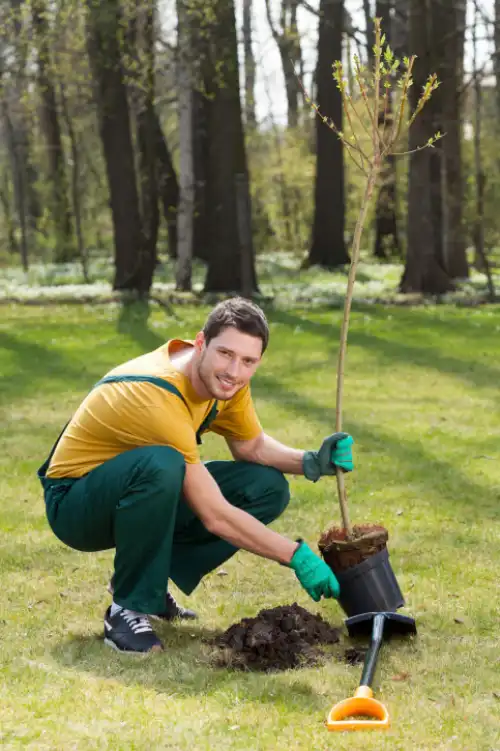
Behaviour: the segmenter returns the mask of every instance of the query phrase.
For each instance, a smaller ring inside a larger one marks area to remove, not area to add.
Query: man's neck
[[[182,351],[178,353],[171,358],[171,361],[177,371],[182,373],[190,381],[191,385],[198,396],[202,399],[207,400],[212,398],[211,394],[208,392],[203,383],[198,376],[195,364],[195,352],[194,348],[190,348],[186,351]]]
[[[190,370],[190,366],[194,353],[194,347],[188,347],[184,349],[170,357],[170,360],[175,369],[189,377],[190,377],[188,371]]]

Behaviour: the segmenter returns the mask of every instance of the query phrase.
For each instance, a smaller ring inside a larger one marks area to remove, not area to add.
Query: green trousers
[[[165,592],[170,578],[186,594],[191,593],[205,574],[219,566],[237,551],[234,546],[208,532],[186,503],[182,493],[185,465],[183,456],[172,448],[161,446],[134,448],[106,462],[79,479],[61,480],[43,479],[47,517],[52,530],[63,543],[77,550],[94,551],[115,548],[114,602],[124,607],[140,612],[153,614],[163,612],[165,605]],[[267,525],[283,512],[289,501],[288,483],[283,474],[276,469],[246,462],[212,461],[204,465],[214,478],[227,501],[244,510]]]

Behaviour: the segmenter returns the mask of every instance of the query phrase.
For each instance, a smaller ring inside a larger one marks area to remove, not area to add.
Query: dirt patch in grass
[[[349,665],[354,666],[364,663],[365,658],[368,650],[365,648],[350,647],[345,650],[343,657],[344,661]]]
[[[220,649],[215,656],[216,666],[243,670],[271,672],[313,665],[320,663],[323,655],[322,646],[336,644],[339,640],[340,630],[327,623],[321,616],[313,614],[295,603],[294,604],[260,611],[256,617],[243,619],[238,623],[234,624],[211,643]]]

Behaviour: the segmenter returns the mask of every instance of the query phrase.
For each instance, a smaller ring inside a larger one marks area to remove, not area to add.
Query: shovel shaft
[[[374,615],[372,630],[371,643],[365,659],[363,671],[360,683],[361,686],[367,686],[371,687],[376,667],[379,652],[383,638],[385,615],[382,613]]]

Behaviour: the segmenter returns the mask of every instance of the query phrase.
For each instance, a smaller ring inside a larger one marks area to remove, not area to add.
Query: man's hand
[[[301,541],[291,560],[289,565],[294,570],[298,580],[314,601],[318,602],[322,596],[326,598],[338,598],[340,591],[339,584],[335,576],[329,567],[319,556],[315,555],[309,547],[304,541]]]
[[[349,434],[340,432],[331,435],[324,439],[319,451],[305,451],[303,459],[303,466],[304,476],[315,483],[321,476],[330,475],[335,475],[337,466],[346,472],[352,471],[354,466],[351,447],[354,442],[352,438]]]

